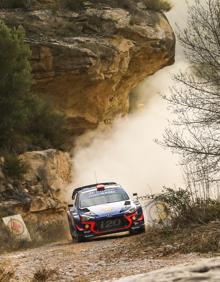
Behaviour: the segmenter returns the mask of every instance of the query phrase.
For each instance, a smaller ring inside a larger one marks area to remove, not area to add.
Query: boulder
[[[49,194],[57,200],[62,195],[62,191],[71,181],[71,162],[69,154],[65,152],[58,151],[54,149],[50,149],[48,150],[27,152],[19,156],[26,164],[28,168],[26,173],[23,178],[23,183],[31,194],[38,195]]]
[[[173,282],[177,281],[182,282],[192,282],[197,281],[216,282],[220,282],[220,257],[209,259],[204,259],[193,265],[180,265],[172,267],[162,269],[144,274],[133,276],[116,280],[119,282]]]

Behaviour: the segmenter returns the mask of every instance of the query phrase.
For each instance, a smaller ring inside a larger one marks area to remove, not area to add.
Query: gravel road
[[[46,268],[54,271],[47,281],[74,281],[78,282],[97,281],[111,281],[126,276],[134,275],[182,263],[191,263],[197,260],[198,256],[194,254],[183,255],[177,254],[167,257],[161,257],[155,258],[152,254],[137,248],[137,242],[144,234],[132,236],[128,236],[126,233],[121,236],[113,236],[106,238],[99,239],[83,243],[73,243],[70,241],[66,241],[55,243],[38,248],[6,254],[0,256],[0,262],[4,261],[8,261],[15,270],[15,277],[10,281],[21,281],[19,282],[33,281],[34,274],[39,270]]]

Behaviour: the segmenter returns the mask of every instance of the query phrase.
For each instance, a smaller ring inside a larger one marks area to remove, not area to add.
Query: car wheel
[[[139,233],[145,233],[145,225],[144,225],[136,232]]]
[[[70,220],[68,215],[68,219],[70,234],[71,236],[73,241],[75,241],[77,236],[77,234],[75,233],[77,233],[72,224],[71,220]]]
[[[145,231],[145,225],[143,226],[137,230],[131,230],[129,231],[130,235],[138,234],[146,232]]]
[[[80,243],[81,242],[85,242],[87,240],[82,236],[78,235],[76,239],[78,243],[79,242]]]

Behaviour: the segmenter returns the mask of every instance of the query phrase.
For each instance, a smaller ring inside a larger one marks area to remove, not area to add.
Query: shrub
[[[1,115],[0,124],[0,150],[8,152],[20,153],[29,149],[46,149],[50,147],[61,148],[67,137],[66,121],[64,117],[54,111],[47,101],[35,95],[31,94],[31,86],[32,82],[30,60],[31,51],[28,45],[24,41],[25,36],[23,28],[11,29],[7,27],[4,23],[0,21],[0,90],[0,111]]]
[[[14,179],[22,179],[23,175],[27,172],[28,168],[26,164],[15,155],[8,155],[5,157],[5,161],[3,165],[3,171],[6,176],[11,178]]]
[[[53,269],[49,269],[43,266],[39,267],[41,268],[38,268],[34,274],[33,280],[31,281],[35,282],[39,281],[40,282],[48,281],[53,276],[57,273],[57,271]]]
[[[84,2],[86,1],[84,0],[65,0],[64,3],[65,8],[76,11],[81,10],[83,10],[85,7]]]
[[[0,111],[1,115],[0,126],[0,147],[7,149],[12,150],[20,133],[24,131],[28,118],[27,113],[27,108],[24,103],[24,98],[30,90],[31,84],[31,69],[29,60],[30,58],[30,49],[24,41],[24,31],[22,27],[18,27],[17,29],[9,29],[4,23],[0,21],[0,90],[1,88],[0,97]]]
[[[16,8],[27,8],[31,7],[33,1],[31,0],[0,0],[0,8],[7,8],[5,9],[10,8],[8,9],[13,8],[11,9]]]
[[[2,282],[6,282],[11,281],[14,276],[15,272],[13,268],[9,266],[9,262],[7,261],[5,261],[0,263],[0,281]]]
[[[145,0],[145,3],[148,9],[156,11],[162,11],[166,12],[170,10],[172,7],[171,3],[169,1],[165,0]]]
[[[165,187],[161,194],[154,196],[155,199],[165,202],[168,206],[170,210],[171,222],[174,227],[184,226],[190,224],[203,224],[213,220],[220,220],[220,203],[217,201],[211,199],[195,198],[190,191],[183,189],[174,190],[174,189]]]
[[[59,149],[63,149],[64,144],[66,143],[69,136],[69,132],[67,128],[67,122],[64,116],[54,111],[51,104],[47,101],[40,97],[36,95],[31,95],[27,98],[26,102],[28,106],[29,110],[29,122],[27,126],[26,134],[30,138],[29,142],[32,148],[30,149],[40,149],[38,148],[47,149],[52,147]]]

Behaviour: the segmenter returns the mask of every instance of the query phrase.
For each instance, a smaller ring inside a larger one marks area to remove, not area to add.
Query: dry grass
[[[152,253],[153,256],[157,257],[170,255],[176,253],[189,253],[194,252],[203,253],[215,253],[219,254],[220,250],[220,220],[201,225],[192,225],[188,227],[182,228],[175,228],[177,229],[167,228],[160,229],[152,228],[148,229],[146,233],[141,237],[137,243],[142,250],[146,251],[146,253]]]
[[[38,268],[34,274],[33,280],[31,281],[36,282],[43,282],[47,281],[55,275],[57,274],[56,270],[52,269],[49,269],[45,267],[41,266],[39,269]]]
[[[9,265],[11,264],[7,261],[3,262],[0,262],[0,281],[3,282],[9,282],[14,276],[14,269]]]

